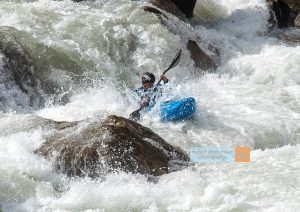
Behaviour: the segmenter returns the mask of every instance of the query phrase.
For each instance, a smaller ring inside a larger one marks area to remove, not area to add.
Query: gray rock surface
[[[151,130],[135,122],[122,117],[114,116],[109,116],[103,122],[90,124],[78,133],[74,133],[67,136],[63,133],[46,139],[42,146],[34,152],[38,154],[52,160],[57,171],[65,173],[69,176],[77,176],[82,177],[87,176],[93,178],[101,177],[108,173],[119,171],[144,174],[148,175],[157,176],[170,172],[169,162],[175,160],[184,161],[188,161],[188,156],[178,149],[169,144]],[[77,130],[77,123],[66,123],[59,123],[57,129],[75,127]]]

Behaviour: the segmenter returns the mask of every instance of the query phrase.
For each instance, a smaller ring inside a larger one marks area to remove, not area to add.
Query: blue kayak
[[[170,121],[174,121],[183,120],[191,118],[194,114],[196,110],[196,103],[194,98],[190,97],[178,100],[167,101],[160,104],[159,109],[159,114],[162,120]]]

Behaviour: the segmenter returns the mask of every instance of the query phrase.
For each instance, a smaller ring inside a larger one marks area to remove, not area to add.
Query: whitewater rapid
[[[269,12],[264,0],[228,0],[216,1],[198,0],[195,10],[195,16],[190,24],[179,23],[179,19],[169,14],[169,18],[177,24],[178,32],[192,32],[203,40],[203,46],[210,44],[218,48],[220,52],[218,70],[214,73],[202,75],[192,75],[197,71],[185,45],[184,34],[174,34],[162,25],[158,17],[140,9],[147,2],[123,0],[81,2],[40,0],[36,1],[15,0],[11,1],[0,1],[0,25],[14,28],[23,45],[42,44],[42,49],[32,49],[32,53],[47,58],[47,48],[53,49],[59,57],[63,55],[64,68],[59,68],[50,57],[49,68],[44,75],[62,89],[52,96],[47,96],[45,106],[37,109],[29,107],[28,98],[13,83],[3,84],[11,79],[3,70],[3,64],[0,64],[1,99],[5,99],[5,105],[1,105],[0,124],[0,205],[2,211],[213,211],[235,210],[240,211],[296,211],[300,204],[300,43],[282,40],[270,35]],[[43,127],[43,121],[38,116],[59,121],[81,121],[90,122],[114,114],[126,117],[139,107],[130,91],[141,84],[138,74],[149,70],[158,76],[169,64],[178,48],[183,50],[182,62],[167,74],[171,82],[169,86],[174,96],[193,96],[198,104],[196,117],[190,121],[175,123],[161,122],[155,112],[144,114],[140,123],[150,128],[172,145],[180,147],[188,153],[190,147],[250,145],[251,149],[251,163],[196,164],[186,169],[159,177],[157,183],[149,182],[145,176],[122,173],[107,175],[105,180],[71,179],[54,171],[50,162],[33,153],[53,131]],[[63,105],[52,99],[69,94],[69,100]]]

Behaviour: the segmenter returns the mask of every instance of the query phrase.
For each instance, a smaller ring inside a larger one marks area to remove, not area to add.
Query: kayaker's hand
[[[162,75],[161,75],[160,79],[163,80],[164,83],[168,83],[169,80],[167,78],[164,74]]]
[[[141,105],[147,106],[149,104],[150,100],[150,98],[143,98],[141,102]]]

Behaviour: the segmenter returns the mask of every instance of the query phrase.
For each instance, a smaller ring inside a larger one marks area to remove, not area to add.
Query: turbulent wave
[[[68,0],[62,1],[41,0],[37,1],[0,1],[0,21],[3,31],[18,42],[29,55],[37,68],[33,78],[41,83],[37,90],[42,93],[44,104],[32,106],[29,95],[21,89],[11,72],[5,71],[5,60],[0,63],[0,148],[0,206],[3,211],[77,211],[103,209],[110,211],[205,210],[267,210],[296,209],[299,202],[299,180],[296,176],[299,171],[300,113],[300,52],[298,40],[273,36],[268,22],[269,12],[263,0],[233,0],[211,1],[198,0],[192,24],[182,22],[171,14],[167,14],[170,22],[165,27],[155,14],[147,13],[140,8],[148,3],[144,1],[115,0],[109,1],[88,1],[77,3]],[[46,136],[55,132],[47,127],[47,118],[59,121],[71,121],[101,119],[111,114],[127,116],[138,107],[131,93],[132,88],[140,86],[140,74],[148,70],[157,76],[168,67],[176,51],[181,48],[184,56],[178,66],[167,73],[170,80],[168,96],[194,96],[198,106],[196,119],[178,123],[161,122],[155,112],[144,114],[141,124],[149,127],[174,146],[181,146],[187,153],[192,146],[226,146],[247,145],[251,146],[251,164],[199,164],[190,168],[160,177],[157,183],[150,182],[143,176],[123,173],[108,175],[104,181],[95,181],[88,179],[70,179],[54,172],[49,162],[32,153],[43,142]],[[208,45],[218,48],[220,65],[216,72],[199,76],[192,75],[196,70],[183,38],[188,32],[203,41],[202,46],[209,52]],[[297,31],[288,29],[286,34],[297,35]]]

